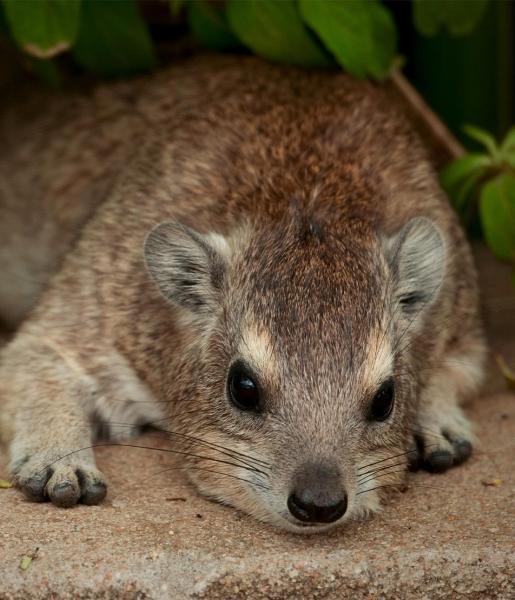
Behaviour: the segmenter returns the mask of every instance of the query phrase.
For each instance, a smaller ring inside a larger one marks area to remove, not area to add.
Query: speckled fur
[[[0,318],[16,325],[38,299],[14,339],[0,355],[0,423],[4,439],[10,443],[12,472],[17,485],[34,500],[48,498],[60,505],[99,502],[105,493],[105,481],[96,469],[92,449],[59,457],[92,444],[92,420],[101,420],[117,440],[142,423],[158,421],[168,429],[203,441],[171,435],[172,446],[204,457],[224,458],[215,443],[231,449],[231,464],[210,463],[207,458],[185,458],[190,477],[202,493],[288,529],[302,530],[287,514],[286,501],[292,475],[302,460],[335,458],[350,500],[345,519],[379,508],[380,492],[366,488],[399,483],[414,433],[426,459],[437,449],[453,454],[452,438],[470,440],[469,426],[456,403],[475,390],[481,378],[484,349],[477,313],[477,283],[469,249],[421,143],[388,87],[355,81],[343,74],[311,73],[271,66],[250,58],[209,57],[190,60],[142,80],[103,86],[89,93],[26,102],[25,108],[7,109],[0,126],[6,150],[0,160]],[[164,298],[145,266],[143,245],[153,227],[170,219],[204,235],[218,233],[221,246],[213,251],[220,263],[216,281],[207,281],[201,314]],[[406,328],[395,305],[396,265],[389,247],[412,217],[427,217],[437,228],[446,248],[444,279],[434,298]],[[259,419],[238,413],[226,400],[225,381],[230,362],[242,354],[261,376],[267,399],[266,417]],[[391,423],[368,425],[363,417],[369,399],[385,375],[396,376],[396,407]],[[365,480],[358,475],[381,458],[393,468]],[[262,469],[249,472],[234,451],[255,457]]]

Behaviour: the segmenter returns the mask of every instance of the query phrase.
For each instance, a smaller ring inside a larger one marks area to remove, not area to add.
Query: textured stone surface
[[[393,494],[383,512],[366,522],[354,523],[328,535],[301,537],[281,532],[197,496],[177,470],[162,472],[175,466],[170,453],[113,447],[97,449],[99,464],[112,482],[107,501],[99,507],[79,506],[69,511],[25,501],[15,490],[0,490],[0,598],[175,598],[321,598],[325,599],[438,598],[515,598],[515,394],[508,392],[494,368],[484,396],[473,402],[468,411],[476,424],[479,444],[470,462],[444,475],[410,474],[408,491]],[[506,271],[488,258],[481,258],[486,317],[494,348],[515,363],[515,300]],[[19,567],[24,555],[36,556],[25,571]],[[156,436],[141,438],[142,445],[156,444]],[[5,476],[5,463],[0,463],[0,477]],[[484,485],[498,479],[500,485]]]

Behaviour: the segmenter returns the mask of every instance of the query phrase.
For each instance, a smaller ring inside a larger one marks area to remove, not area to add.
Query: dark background
[[[480,23],[471,34],[460,37],[453,37],[443,30],[431,39],[418,34],[413,26],[412,13],[412,3],[396,0],[385,3],[394,15],[399,33],[399,50],[406,60],[404,72],[429,103],[467,147],[474,148],[475,144],[462,133],[463,124],[472,124],[488,130],[500,139],[515,121],[515,92],[514,87],[515,59],[515,3],[507,0],[494,0],[490,2]]]

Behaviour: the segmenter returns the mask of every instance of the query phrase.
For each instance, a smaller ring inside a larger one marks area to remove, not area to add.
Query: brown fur
[[[423,455],[429,459],[435,448],[453,454],[452,438],[469,440],[471,432],[456,402],[479,383],[484,349],[478,320],[476,278],[468,246],[420,142],[388,87],[355,81],[344,74],[311,73],[266,65],[254,58],[196,58],[145,79],[102,87],[88,94],[50,100],[42,117],[30,118],[32,108],[6,110],[1,128],[7,151],[0,161],[0,240],[0,317],[15,324],[35,301],[50,274],[63,264],[0,359],[1,429],[11,445],[12,470],[17,483],[30,497],[48,496],[59,505],[98,501],[103,495],[103,477],[96,471],[91,449],[46,466],[68,452],[91,445],[91,430],[84,424],[94,416],[111,423],[111,435],[122,438],[134,425],[167,417],[167,429],[203,439],[201,443],[171,435],[174,447],[206,457],[222,458],[214,443],[230,448],[232,466],[190,457],[190,476],[202,492],[287,528],[301,530],[284,512],[291,478],[301,462],[335,455],[349,499],[348,516],[378,507],[377,491],[359,494],[359,469],[384,458],[386,465],[400,462],[393,457],[410,447],[414,430],[424,444]],[[394,295],[401,285],[403,228],[414,217],[430,218],[425,232],[446,246],[443,282],[417,317],[402,318]],[[164,244],[205,254],[208,265],[194,309],[183,306],[190,288],[184,287],[180,303],[172,289],[167,302],[145,268],[143,246],[150,229],[169,219],[187,228],[163,228],[147,239],[148,267],[166,296],[169,285]],[[267,416],[261,421],[236,412],[225,396],[226,373],[231,361],[243,353],[259,373],[267,392]],[[369,399],[381,381],[389,359],[397,382],[396,410],[389,427],[367,425],[362,418]],[[246,471],[234,451],[247,454],[266,464],[266,475]],[[393,468],[390,477],[369,480],[377,486],[400,480]],[[22,272],[28,283],[15,279]]]

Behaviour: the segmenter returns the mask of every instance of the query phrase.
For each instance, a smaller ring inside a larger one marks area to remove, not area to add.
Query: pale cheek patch
[[[368,345],[368,351],[363,368],[363,373],[364,385],[366,389],[373,389],[393,374],[393,355],[388,335],[381,331],[371,333]]]
[[[251,325],[242,332],[242,340],[238,349],[239,355],[260,374],[267,379],[272,381],[277,380],[279,373],[271,338],[266,330]]]
[[[399,459],[388,460],[389,453],[380,453],[373,456],[368,456],[358,468],[357,490],[350,507],[349,517],[356,518],[364,517],[379,510],[381,505],[381,486],[395,484],[400,480],[397,472]],[[362,369],[363,385],[362,389],[373,393],[381,383],[391,377],[394,369],[393,354],[388,334],[382,328],[371,333],[368,343],[368,351]],[[379,469],[378,473],[379,477],[375,477],[373,466],[376,462]],[[358,476],[361,471],[362,477]]]
[[[211,246],[222,256],[228,261],[231,256],[231,249],[229,245],[228,240],[223,236],[216,233],[212,232],[206,235],[206,236]]]

